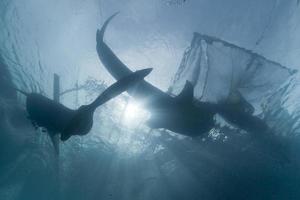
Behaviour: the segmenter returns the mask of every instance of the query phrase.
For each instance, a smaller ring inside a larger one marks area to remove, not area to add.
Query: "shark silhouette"
[[[268,126],[259,118],[253,115],[244,108],[243,103],[237,104],[232,104],[227,102],[217,103],[201,102],[195,99],[193,94],[194,90],[193,86],[188,80],[186,83],[181,93],[177,96],[173,97],[147,82],[143,80],[134,89],[129,89],[128,93],[132,96],[142,101],[151,114],[151,116],[147,123],[150,128],[164,128],[183,135],[194,137],[206,133],[215,126],[215,122],[214,118],[215,114],[219,114],[227,121],[233,125],[250,132],[264,132],[268,130]],[[105,31],[109,23],[118,13],[116,13],[107,19],[100,30],[97,30],[96,38],[97,44],[96,48],[100,59],[104,66],[113,77],[118,80],[132,72],[114,53],[107,44],[103,40]]]
[[[17,90],[26,96],[26,109],[29,115],[29,119],[33,122],[34,126],[38,127],[42,127],[47,128],[48,132],[57,133],[61,133],[61,140],[64,141],[68,140],[72,135],[84,135],[88,134],[92,127],[93,123],[93,116],[94,112],[97,108],[113,98],[117,96],[128,89],[133,87],[152,71],[151,67],[146,69],[141,70],[128,74],[130,75],[125,76],[110,86],[94,100],[91,104],[85,105],[80,106],[77,110],[73,110],[63,105],[40,94],[36,93],[27,93],[18,89]]]

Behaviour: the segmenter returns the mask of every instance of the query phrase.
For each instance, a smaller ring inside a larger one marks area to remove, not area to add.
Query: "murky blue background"
[[[216,134],[204,139],[190,139],[165,131],[151,131],[143,123],[148,113],[130,99],[127,107],[128,96],[124,95],[99,108],[95,116],[95,124],[91,133],[85,137],[75,137],[61,145],[61,153],[58,159],[55,155],[50,140],[44,132],[34,130],[27,118],[24,106],[24,97],[16,93],[12,87],[17,87],[29,92],[36,91],[52,98],[52,89],[53,73],[60,75],[62,91],[87,83],[84,90],[67,93],[61,97],[61,102],[72,108],[76,108],[81,104],[88,103],[108,85],[114,82],[97,57],[95,36],[105,19],[116,11],[121,12],[109,26],[105,38],[107,42],[122,60],[133,70],[150,67],[155,69],[146,79],[166,92],[179,66],[184,52],[191,42],[194,32],[199,32],[217,37],[251,50],[292,69],[299,69],[300,19],[300,7],[297,0],[227,0],[186,0],[185,3],[173,4],[168,0],[28,0],[0,0],[0,6],[0,199],[15,200],[70,199],[77,200],[107,199],[124,200],[141,199],[146,200],[205,199],[299,199],[300,195],[299,124],[299,78],[297,74],[290,78],[274,93],[274,97],[269,104],[268,120],[277,126],[278,134],[285,148],[279,150],[276,146],[263,143],[253,145],[249,135],[233,130],[227,130],[227,136]],[[288,155],[290,161],[282,163],[282,154]]]

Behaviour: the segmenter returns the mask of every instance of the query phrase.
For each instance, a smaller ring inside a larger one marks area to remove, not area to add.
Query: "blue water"
[[[87,200],[102,199],[129,200],[136,199],[151,200],[156,199],[160,200],[237,199],[300,199],[300,160],[298,155],[300,151],[299,94],[299,75],[295,74],[282,84],[267,101],[263,117],[276,132],[272,138],[255,139],[246,133],[230,128],[217,129],[207,137],[192,139],[163,130],[151,130],[143,123],[148,114],[126,95],[121,96],[98,109],[95,115],[95,124],[90,134],[84,137],[75,137],[60,145],[61,151],[57,158],[48,135],[33,128],[27,116],[24,104],[25,99],[12,88],[17,87],[27,91],[35,91],[52,98],[53,73],[58,73],[61,78],[62,91],[76,87],[76,84],[85,86],[81,90],[68,93],[61,97],[61,102],[70,107],[75,108],[94,99],[112,80],[100,65],[95,53],[95,30],[100,24],[84,11],[89,10],[102,21],[106,18],[97,12],[102,4],[96,1],[99,7],[88,6],[77,1],[72,5],[66,1],[59,6],[45,1],[31,1],[27,4],[16,1],[1,0],[0,5],[1,9],[0,52],[0,200],[51,200],[58,199]],[[74,33],[80,33],[90,38],[83,41]],[[36,16],[43,16],[42,14],[54,16],[47,21]],[[70,8],[71,13],[65,13],[62,4]],[[44,9],[32,9],[33,5]],[[96,28],[87,30],[82,27],[91,27]],[[134,116],[125,113],[136,112]],[[52,5],[47,10],[43,7]],[[160,79],[151,78],[153,82]],[[156,84],[164,86],[165,82]],[[177,56],[176,49],[172,54]],[[76,55],[72,54],[76,48]]]

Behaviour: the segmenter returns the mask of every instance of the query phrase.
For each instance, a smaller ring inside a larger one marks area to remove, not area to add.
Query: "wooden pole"
[[[60,100],[60,79],[58,75],[56,74],[54,74],[53,89],[53,97],[54,101],[59,102]],[[59,154],[59,142],[60,134],[58,133],[50,133],[50,135],[55,151],[58,156]]]
[[[60,133],[54,132],[49,134],[52,141],[55,151],[56,154],[55,159],[56,159],[55,161],[56,179],[56,190],[57,194],[54,195],[55,198],[60,199],[61,199],[61,195],[60,176],[60,163],[59,154],[60,150],[59,146],[60,142]],[[57,102],[61,101],[60,100],[60,77],[56,74],[54,74],[53,85],[53,100]]]
[[[54,101],[59,102],[60,100],[60,77],[56,74],[54,74],[53,90],[53,95]]]

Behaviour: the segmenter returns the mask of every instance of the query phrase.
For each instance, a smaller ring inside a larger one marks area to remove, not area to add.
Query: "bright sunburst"
[[[142,106],[135,101],[131,99],[125,104],[125,107],[122,121],[124,126],[128,127],[129,128],[136,128],[136,127],[141,125],[142,123],[146,121],[146,120],[149,116],[149,114],[146,110],[142,108]]]

